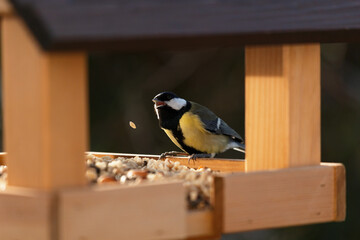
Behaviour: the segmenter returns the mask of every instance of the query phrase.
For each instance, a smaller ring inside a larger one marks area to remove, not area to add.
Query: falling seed
[[[136,126],[134,122],[130,121],[129,124],[131,128],[136,129]]]

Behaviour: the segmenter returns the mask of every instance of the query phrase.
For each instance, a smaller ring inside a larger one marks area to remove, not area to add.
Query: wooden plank
[[[336,204],[335,209],[335,220],[338,221],[344,221],[346,216],[346,180],[345,182],[346,177],[345,168],[342,164],[332,163],[323,163],[320,165],[325,166],[334,167],[334,173],[336,181],[334,186],[335,188],[335,200]]]
[[[335,193],[336,199],[335,197],[336,203],[336,215],[335,220],[338,221],[345,221],[346,215],[346,183],[345,168],[342,164],[341,166],[335,166],[335,177],[336,181],[335,188]]]
[[[185,190],[181,182],[148,184],[143,184],[135,186],[121,186],[117,185],[94,188],[74,190],[64,190],[59,192],[59,240],[88,239],[86,240],[111,239],[178,239],[183,238],[187,235],[186,218],[186,203]]]
[[[48,189],[69,186],[82,185],[86,183],[84,174],[85,168],[83,154],[87,148],[87,102],[86,55],[82,53],[55,53],[47,54],[41,51],[28,32],[19,18],[12,16],[6,16],[2,22],[3,103],[4,111],[4,147],[7,153],[7,163],[9,171],[9,185]]]
[[[221,235],[224,231],[223,226],[224,228],[224,182],[222,177],[216,176],[215,177],[214,182],[215,187],[214,206],[214,231],[217,236],[221,237]]]
[[[193,168],[206,167],[210,168],[215,171],[228,172],[245,172],[245,161],[242,159],[224,159],[216,158],[212,159],[206,158],[200,158],[195,161],[189,161],[187,157],[168,157],[169,160],[174,161],[179,161],[183,165]],[[87,152],[87,154],[92,154],[98,157],[109,156],[116,158],[117,157],[136,157],[134,156],[145,157],[155,159],[159,159],[159,155],[134,154],[117,153],[95,152]]]
[[[223,176],[223,188],[224,193],[223,216],[224,222],[223,229],[224,233],[298,225],[326,222],[333,221],[337,221],[345,208],[344,193],[339,194],[337,187],[339,182],[345,182],[345,176],[341,174],[335,174],[337,170],[345,168],[340,164],[334,164],[330,166],[326,165],[318,166],[301,167],[270,171],[232,174]]]
[[[209,236],[215,235],[214,234],[214,212],[211,210],[202,210],[198,211],[194,210],[192,211],[187,212],[187,218],[186,222],[187,230],[187,239],[197,239],[206,236],[208,240]]]
[[[245,107],[246,153],[247,171],[283,168],[297,166],[320,165],[320,44],[309,44],[307,45],[287,45],[246,47],[246,56]]]
[[[148,50],[191,47],[238,46],[244,44],[263,44],[286,43],[315,42],[360,42],[360,20],[358,16],[360,9],[360,2],[351,0],[281,0],[265,1],[261,0],[229,1],[185,0],[181,1],[147,0],[120,1],[114,0],[92,1],[59,1],[37,0],[12,0],[16,9],[26,21],[43,48],[52,50],[69,49],[133,50]]]
[[[0,235],[2,240],[26,239],[33,240],[49,240],[54,239],[51,231],[51,227],[54,218],[53,205],[53,196],[49,193],[33,190],[21,188],[8,187],[5,191],[0,191]]]
[[[223,190],[223,178],[216,176],[214,184],[215,189],[213,199],[213,210],[197,211],[190,211],[188,214],[187,223],[188,235],[188,239],[221,239],[221,235],[223,231],[223,195],[224,197]]]
[[[183,165],[189,166],[190,168],[208,167],[215,171],[228,172],[245,172],[245,160],[241,159],[221,159],[217,158],[213,159],[198,159],[195,161],[188,161],[188,158],[184,157],[171,157],[167,159],[174,161],[179,161]],[[86,152],[86,154],[92,154],[99,157],[108,156],[115,157],[113,158],[120,157],[136,157],[134,156],[145,157],[155,159],[159,159],[159,155],[139,154],[114,153],[101,152]],[[5,159],[6,153],[0,153],[0,164],[5,164]]]

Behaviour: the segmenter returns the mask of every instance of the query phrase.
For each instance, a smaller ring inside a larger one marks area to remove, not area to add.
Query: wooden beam
[[[53,200],[54,198],[52,194],[23,188],[9,187],[4,191],[0,191],[0,235],[2,240],[26,239],[37,240],[49,240],[54,239],[51,226],[54,221]]]
[[[85,184],[85,176],[84,153],[87,148],[88,141],[87,104],[87,74],[86,55],[82,53],[46,53],[41,50],[18,17],[14,16],[6,16],[2,22],[2,38],[3,90],[4,128],[4,147],[7,153],[7,161],[9,176],[9,185],[47,189],[52,189],[60,187],[81,185]]]
[[[187,212],[187,218],[186,222],[187,230],[187,239],[196,239],[203,238],[204,236],[208,237],[205,239],[208,239],[215,234],[214,223],[214,214],[213,210],[208,209],[206,210],[202,210],[198,211],[194,210],[190,211]]]
[[[352,0],[287,0],[257,1],[251,0],[229,1],[185,0],[180,1],[144,0],[120,1],[116,0],[88,1],[50,1],[28,0],[11,0],[19,14],[24,18],[35,36],[45,49],[58,50],[94,50],[120,50],[127,51],[177,49],[190,48],[236,46],[247,44],[264,44],[314,42],[360,42],[360,20],[358,16],[360,9],[360,2]]]
[[[335,211],[335,221],[344,221],[346,216],[346,180],[345,182],[346,176],[345,169],[342,164],[332,163],[322,163],[323,166],[330,166],[334,167],[334,178],[336,179],[335,186],[335,198],[336,202]]]
[[[246,47],[246,54],[245,109],[246,153],[247,171],[284,168],[297,166],[320,165],[320,44],[310,44],[308,45],[290,45]]]
[[[65,240],[86,239],[90,240],[107,239],[178,239],[186,237],[187,233],[186,220],[186,204],[185,189],[182,182],[165,182],[153,184],[143,184],[135,186],[120,186],[116,184],[112,186],[104,186],[96,188],[64,190],[59,192],[59,240]]]
[[[223,229],[224,233],[298,225],[343,220],[345,216],[345,192],[341,190],[339,195],[339,186],[344,186],[345,178],[344,174],[336,174],[340,172],[344,173],[344,166],[340,164],[333,164],[325,165],[293,168],[271,171],[261,171],[249,173],[236,173],[223,176]]]
[[[211,159],[201,158],[194,161],[190,161],[185,157],[170,157],[166,159],[173,161],[179,161],[183,165],[193,168],[206,167],[210,168],[215,171],[226,172],[245,172],[245,161],[242,159],[219,159],[221,158]],[[98,157],[109,156],[114,158],[121,157],[133,157],[137,156],[147,158],[158,159],[160,155],[137,154],[114,153],[100,152],[86,152],[86,154],[92,154]],[[5,164],[6,156],[6,152],[0,152],[0,165]]]
[[[210,168],[215,171],[226,172],[245,172],[245,161],[242,159],[226,159],[214,158],[216,159],[210,158],[200,158],[195,161],[189,161],[189,157],[167,157],[166,159],[173,161],[179,161],[183,165],[193,168],[206,167]],[[115,153],[97,152],[87,152],[87,154],[91,154],[98,157],[109,156],[114,158],[119,157],[135,157],[135,156],[151,158],[154,159],[158,159],[159,155],[134,154]]]

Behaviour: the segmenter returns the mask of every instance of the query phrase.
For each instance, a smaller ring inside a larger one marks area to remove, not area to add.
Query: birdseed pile
[[[102,184],[107,183],[120,184],[135,185],[145,181],[151,182],[158,181],[163,181],[176,179],[179,180],[183,180],[185,189],[186,187],[188,209],[202,209],[210,207],[211,200],[213,193],[214,172],[208,168],[193,169],[180,164],[180,162],[174,162],[167,159],[165,161],[139,157],[127,158],[123,157],[113,158],[109,156],[99,157],[90,154],[86,156],[86,166],[87,164],[86,177],[90,184]],[[4,190],[6,188],[7,180],[7,167],[3,165],[0,165],[0,190]]]
[[[193,169],[180,164],[180,162],[174,162],[167,159],[165,161],[138,157],[131,158],[119,157],[114,159],[108,156],[102,157],[97,157],[93,155],[87,155],[87,167],[86,176],[89,182],[101,184],[102,183],[112,182],[122,184],[139,184],[144,181],[163,181],[167,179],[174,179],[183,180],[187,193],[187,201],[189,209],[202,209],[210,207],[210,201],[213,194],[213,190],[214,174],[212,170],[208,168]]]

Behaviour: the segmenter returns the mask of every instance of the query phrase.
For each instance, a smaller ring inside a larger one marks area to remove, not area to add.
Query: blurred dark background
[[[194,51],[156,52],[136,53],[92,53],[89,57],[90,111],[90,132],[91,138],[90,151],[159,154],[163,152],[177,149],[158,126],[151,99],[158,93],[166,90],[175,92],[178,96],[197,102],[210,108],[240,134],[244,137],[244,48],[225,48]],[[240,239],[244,240],[269,239],[273,240],[282,239],[305,239],[309,240],[316,239],[336,240],[341,239],[360,240],[360,79],[360,44],[324,44],[321,49],[322,63],[322,162],[342,162],[347,168],[347,216],[345,222],[320,224],[224,235],[223,240]],[[242,154],[233,150],[218,156],[233,158],[245,158]],[[129,121],[135,122],[137,128],[133,129],[129,125]]]
[[[90,59],[90,114],[91,136],[91,151],[103,151],[159,154],[166,151],[179,150],[159,127],[151,99],[157,94],[163,91],[172,91],[179,96],[199,103],[208,107],[219,115],[244,137],[244,50],[240,49],[210,49],[198,51],[122,54],[91,54]],[[136,131],[129,126],[129,121],[134,122],[137,126]],[[243,159],[242,153],[236,152],[232,156]],[[221,156],[231,156],[229,152]]]

